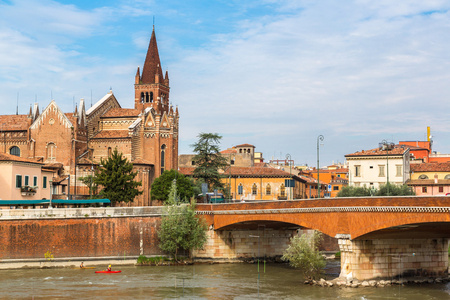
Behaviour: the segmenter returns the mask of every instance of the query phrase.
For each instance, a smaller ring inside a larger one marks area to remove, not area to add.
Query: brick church
[[[87,187],[82,184],[79,178],[93,173],[102,158],[106,159],[116,149],[132,162],[135,169],[138,173],[137,180],[142,182],[143,193],[126,206],[151,206],[150,187],[154,179],[160,175],[164,170],[177,169],[178,155],[178,137],[179,117],[178,108],[174,109],[169,102],[170,90],[168,72],[163,75],[154,28],[153,29],[142,72],[138,66],[134,81],[135,91],[135,101],[134,108],[122,108],[114,95],[111,91],[86,111],[83,98],[73,113],[63,113],[54,100],[41,112],[37,103],[27,115],[1,115],[0,152],[42,162],[45,168],[54,171],[52,181],[55,198],[67,196],[73,199],[85,198],[90,195]]]

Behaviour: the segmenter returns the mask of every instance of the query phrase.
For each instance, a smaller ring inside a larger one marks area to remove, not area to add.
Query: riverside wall
[[[0,210],[0,263],[16,260],[25,260],[32,261],[38,259],[55,260],[77,258],[83,259],[90,258],[136,257],[142,254],[147,256],[158,255],[163,255],[158,246],[157,232],[161,219],[161,207],[113,208],[69,208],[47,209],[30,209]]]

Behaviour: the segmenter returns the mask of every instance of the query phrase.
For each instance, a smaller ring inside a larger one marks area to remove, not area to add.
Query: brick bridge
[[[196,252],[197,257],[233,258],[255,255],[255,248],[260,246],[266,252],[259,255],[280,254],[287,246],[289,238],[300,229],[313,229],[337,239],[341,253],[341,276],[365,279],[394,277],[400,275],[439,275],[448,271],[448,240],[450,236],[450,197],[414,197],[335,198],[331,199],[265,202],[251,203],[251,202],[215,205],[201,204],[197,205],[197,213],[204,216],[212,231],[208,247],[203,251]]]

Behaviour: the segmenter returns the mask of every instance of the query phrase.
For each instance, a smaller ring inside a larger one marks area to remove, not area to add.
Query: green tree
[[[404,196],[415,195],[415,193],[411,187],[407,185],[399,185],[388,183],[387,184],[381,185],[379,189],[375,194],[377,196]]]
[[[314,231],[313,235],[304,234],[300,236],[295,236],[290,239],[290,245],[283,254],[282,260],[288,261],[291,266],[300,270],[305,277],[314,279],[320,275],[326,263],[324,258],[318,249],[319,244],[322,240],[322,234],[318,231]]]
[[[167,201],[169,193],[173,180],[176,179],[176,186],[177,194],[182,202],[187,202],[194,194],[194,186],[193,182],[182,174],[175,170],[166,170],[159,177],[155,179],[151,187],[151,193],[152,199]]]
[[[133,165],[120,153],[115,149],[110,157],[105,160],[101,159],[100,165],[101,165],[100,169],[97,171],[94,179],[94,183],[102,188],[99,194],[102,198],[110,199],[112,203],[127,202],[133,201],[136,196],[137,196],[143,193],[137,189],[142,183],[134,180],[138,172],[132,172]]]
[[[196,154],[193,160],[196,166],[192,176],[197,179],[201,179],[208,184],[208,189],[218,189],[223,190],[224,188],[223,184],[220,180],[222,176],[219,173],[219,169],[224,169],[227,165],[227,159],[220,154],[219,144],[222,137],[216,133],[200,133],[198,136],[198,141],[192,145]]]
[[[163,214],[160,229],[158,232],[159,244],[160,249],[168,253],[173,256],[175,260],[178,260],[178,254],[180,250],[189,251],[190,256],[192,250],[201,249],[207,240],[207,226],[204,219],[196,217],[194,204],[190,205],[183,204],[179,206],[166,206],[165,210],[165,214]],[[174,200],[169,198],[169,202]]]
[[[79,177],[78,180],[88,187],[90,196],[91,196],[95,198],[98,192],[98,185],[94,182],[95,177],[91,175],[88,175],[84,177]]]
[[[370,196],[376,192],[376,190],[372,189],[370,189],[364,186],[362,187],[346,186],[341,189],[337,195],[337,197],[357,197]]]

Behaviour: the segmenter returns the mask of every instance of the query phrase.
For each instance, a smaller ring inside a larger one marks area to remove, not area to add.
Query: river
[[[438,299],[450,299],[450,284],[432,284],[401,286],[393,286],[381,288],[326,288],[314,286],[304,285],[298,271],[284,264],[267,264],[265,268],[261,265],[259,275],[256,264],[239,263],[241,264],[206,264],[183,266],[161,266],[155,267],[113,266],[113,270],[118,269],[123,271],[118,274],[95,274],[94,270],[100,270],[106,266],[99,266],[95,269],[60,268],[54,269],[30,269],[0,270],[0,284],[1,288],[0,299],[259,299],[340,299],[415,299],[419,300]],[[338,263],[329,262],[327,269],[327,278],[335,276],[338,271]]]

